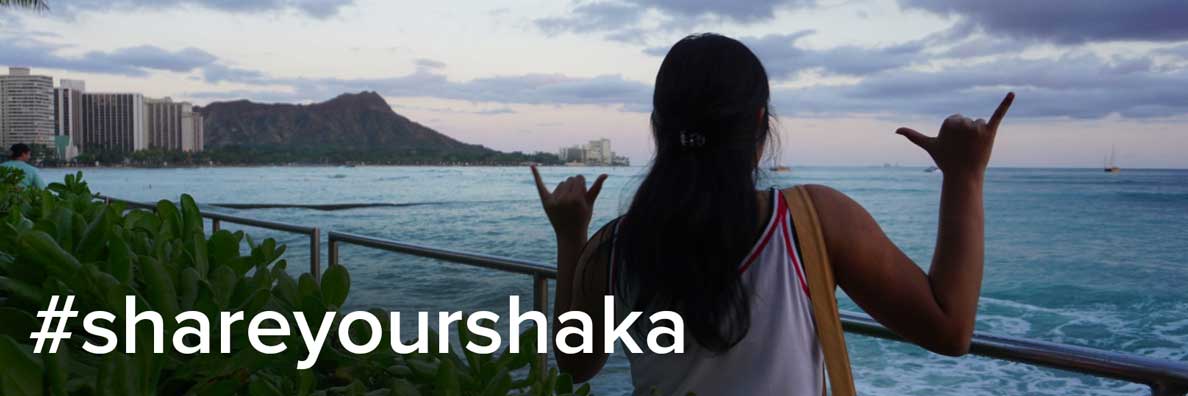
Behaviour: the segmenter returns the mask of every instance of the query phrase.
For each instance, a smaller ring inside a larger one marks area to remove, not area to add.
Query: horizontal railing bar
[[[1071,371],[1103,377],[1149,385],[1160,383],[1171,383],[1188,385],[1188,364],[1090,348],[1036,340],[975,333],[969,352],[974,355],[1011,361]],[[844,329],[848,332],[890,340],[908,342],[903,338],[865,315],[843,310],[841,317]]]
[[[1153,386],[1170,384],[1178,388],[1188,386],[1188,364],[1084,347],[1012,337],[990,335],[978,332],[974,334],[969,352],[974,355],[1005,360]],[[529,261],[429,247],[343,232],[329,232],[329,239],[383,250],[432,258],[480,267],[556,279],[556,268]],[[841,317],[844,328],[847,332],[896,341],[907,341],[865,315],[842,310]]]
[[[312,235],[317,231],[317,227],[299,225],[295,224],[257,219],[237,216],[217,212],[213,212],[202,210],[201,214],[203,217],[224,222],[269,229]],[[109,197],[100,195],[99,198],[114,202],[120,202],[132,207],[147,209],[155,209],[157,205],[148,203]]]
[[[522,274],[542,276],[548,278],[556,278],[555,268],[528,261],[512,259],[481,254],[455,251],[393,241],[391,240],[344,232],[331,231],[327,234],[329,241],[337,241],[384,250],[438,259],[452,262]]]

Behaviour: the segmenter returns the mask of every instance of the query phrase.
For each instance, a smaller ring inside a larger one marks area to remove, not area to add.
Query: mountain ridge
[[[212,103],[196,108],[197,112],[203,115],[206,147],[215,149],[230,146],[258,146],[278,149],[293,148],[311,148],[374,151],[378,149],[459,152],[474,154],[491,154],[497,151],[478,145],[464,143],[397,113],[391,107],[379,94],[373,91],[363,91],[356,93],[344,93],[326,101],[311,104],[259,103],[244,99]]]

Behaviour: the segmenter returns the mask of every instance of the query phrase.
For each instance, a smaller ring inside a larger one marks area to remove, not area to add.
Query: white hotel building
[[[7,75],[0,75],[0,145],[5,149],[12,144],[21,143],[55,148],[59,158],[71,160],[81,152],[117,151],[128,152],[150,149],[195,152],[204,150],[204,119],[189,102],[174,102],[171,98],[156,99],[146,98],[140,93],[100,93],[86,92],[85,82],[79,80],[61,79],[58,87],[54,86],[52,77],[32,75],[28,67],[11,67]]]
[[[7,75],[0,75],[0,146],[6,151],[7,147],[13,144],[20,143],[35,145],[52,146],[54,142],[54,117],[53,108],[54,90],[52,77],[32,75],[29,68],[11,67]]]

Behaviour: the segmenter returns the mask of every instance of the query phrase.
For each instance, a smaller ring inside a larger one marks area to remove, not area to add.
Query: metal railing
[[[440,249],[350,233],[332,231],[328,232],[328,266],[339,266],[339,243],[341,242],[388,251],[436,259],[473,266],[527,275],[533,278],[533,310],[548,314],[548,279],[556,279],[556,269],[533,262],[479,254]],[[539,354],[536,357],[540,366],[544,366],[547,355]]]
[[[1183,396],[1188,393],[1188,364],[1056,343],[1018,338],[975,333],[971,343],[970,354],[1028,364],[1146,385],[1150,387],[1152,396]],[[339,243],[346,243],[399,253],[531,276],[533,280],[534,310],[547,313],[548,305],[548,280],[557,277],[555,268],[528,261],[442,249],[349,233],[330,231],[328,235],[328,266],[339,265]],[[883,339],[905,342],[901,337],[864,315],[842,311],[841,318],[845,331]]]
[[[1153,396],[1188,396],[1188,364],[1090,348],[1012,337],[975,333],[971,343],[970,353],[974,355],[1028,364],[1098,377],[1119,380],[1148,386]],[[328,266],[340,265],[339,244],[344,243],[472,266],[520,274],[531,277],[533,281],[533,309],[548,314],[548,280],[557,278],[555,268],[529,261],[430,247],[351,233],[330,231],[328,235]],[[221,213],[202,211],[202,216],[212,220],[212,229],[218,230],[222,222],[309,235],[311,244],[310,271],[316,277],[320,275],[319,259],[320,229],[314,227],[234,216]],[[864,315],[842,311],[841,318],[845,331],[882,339],[905,342],[901,337]],[[126,206],[154,210],[156,205],[101,196],[107,202],[123,202]],[[537,359],[544,360],[547,356],[540,354]]]
[[[321,271],[320,262],[321,231],[318,227],[306,226],[288,223],[271,221],[237,216],[222,213],[200,210],[202,217],[210,219],[212,232],[220,230],[223,222],[305,235],[309,237],[310,245],[309,272],[315,279],[319,279]],[[130,208],[136,208],[152,210],[156,211],[156,204],[126,200],[102,195],[97,196],[106,202],[120,202]]]

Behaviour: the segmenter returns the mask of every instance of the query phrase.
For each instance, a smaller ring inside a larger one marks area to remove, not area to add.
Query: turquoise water
[[[978,321],[978,331],[1066,343],[1178,361],[1188,361],[1188,171],[1130,170],[1111,175],[1098,170],[998,169],[988,171],[986,194],[987,220],[987,261]],[[136,200],[174,199],[186,191],[203,203],[325,203],[362,202],[424,203],[413,206],[326,212],[295,209],[216,210],[443,247],[548,262],[553,260],[554,241],[537,199],[528,168],[266,167],[256,168],[149,169],[85,169],[85,174],[95,192]],[[907,345],[850,335],[849,341],[860,390],[870,395],[1128,395],[1147,392],[1144,387],[975,357],[944,358]],[[354,280],[349,304],[356,308],[377,307],[400,311],[477,310],[506,311],[508,294],[519,294],[529,307],[531,284],[526,278],[345,245],[341,255]],[[794,172],[768,175],[762,184],[825,183],[846,193],[868,208],[894,241],[917,262],[927,263],[931,256],[941,176],[914,168],[798,168]],[[619,214],[642,168],[547,168],[541,173],[552,183],[576,172],[612,174],[596,208],[595,227]],[[626,394],[628,383],[626,360],[617,355],[594,382],[599,395]],[[296,236],[250,228],[253,234],[273,236],[289,244],[290,269],[301,272],[308,258],[308,241]],[[61,180],[66,170],[44,170],[47,181]]]

